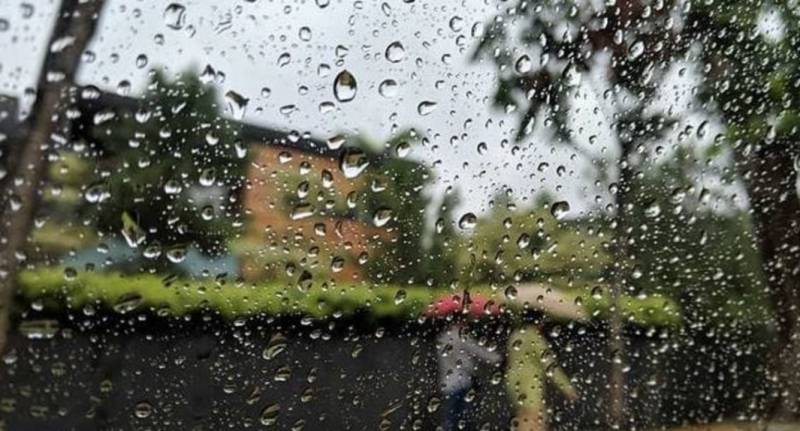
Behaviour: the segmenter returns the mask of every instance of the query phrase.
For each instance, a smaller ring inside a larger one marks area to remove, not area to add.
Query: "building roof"
[[[274,145],[326,157],[336,157],[338,152],[330,149],[324,141],[313,137],[309,137],[287,130],[249,123],[228,120],[241,126],[239,133],[240,137],[249,144],[257,143],[265,145]],[[134,111],[142,105],[143,99],[124,96],[100,90],[97,86],[87,85],[78,88],[76,94],[77,106],[84,113],[94,114],[103,110],[124,111]],[[19,121],[18,116],[19,102],[16,97],[5,95],[0,95],[0,137],[11,138],[21,137],[25,135],[24,121]]]
[[[276,145],[317,155],[332,157],[336,156],[335,151],[330,149],[324,141],[311,137],[304,137],[296,133],[286,130],[232,120],[228,120],[241,126],[240,137],[248,143],[259,143],[267,145]],[[129,97],[103,91],[94,86],[84,86],[79,89],[78,105],[81,109],[96,112],[102,109],[122,109],[131,111],[140,107],[143,99]]]

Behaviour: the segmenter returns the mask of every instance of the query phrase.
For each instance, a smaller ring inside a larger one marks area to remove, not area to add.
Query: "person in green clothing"
[[[554,363],[555,359],[538,325],[526,325],[514,331],[509,340],[508,361],[506,376],[507,388],[511,399],[516,408],[515,429],[519,431],[535,431],[547,429],[547,422],[544,392],[546,381],[550,381],[570,400],[577,400],[577,393],[563,369]]]
[[[522,325],[511,334],[508,343],[506,378],[507,390],[516,411],[513,428],[518,431],[538,431],[547,429],[547,409],[545,403],[545,385],[549,381],[562,392],[564,396],[570,400],[576,400],[579,395],[563,369],[559,366],[547,340],[542,333],[542,322],[545,314],[558,316],[576,321],[586,320],[585,313],[572,302],[568,301],[559,294],[547,291],[539,286],[530,285],[521,290],[518,301],[528,304],[537,304],[537,309],[527,309],[524,313]]]

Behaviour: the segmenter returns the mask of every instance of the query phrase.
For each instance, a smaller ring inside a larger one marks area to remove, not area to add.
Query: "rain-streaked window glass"
[[[0,430],[245,430],[800,430],[800,4],[795,0],[185,0],[3,0],[0,4]]]

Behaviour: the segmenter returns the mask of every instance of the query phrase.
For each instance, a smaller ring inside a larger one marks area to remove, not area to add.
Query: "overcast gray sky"
[[[78,81],[116,92],[122,80],[132,83],[132,96],[141,92],[149,68],[160,67],[173,74],[191,68],[200,71],[208,65],[225,76],[216,82],[221,94],[232,90],[250,99],[244,121],[290,130],[299,130],[323,138],[339,132],[362,133],[380,141],[398,130],[413,126],[430,139],[430,145],[413,149],[412,156],[433,164],[439,177],[438,190],[450,185],[461,191],[464,211],[481,212],[493,192],[507,185],[521,198],[546,190],[570,202],[577,212],[593,204],[595,195],[602,194],[607,186],[595,184],[587,161],[563,147],[550,145],[546,132],[536,132],[523,142],[514,143],[510,131],[517,123],[514,114],[505,114],[490,106],[496,75],[493,66],[468,61],[477,40],[472,33],[497,12],[495,0],[463,0],[459,2],[330,0],[324,9],[317,4],[328,0],[183,1],[109,0],[92,47],[93,60],[83,64]],[[0,17],[9,25],[0,32],[0,92],[19,96],[34,85],[58,0],[11,1],[0,6]],[[579,96],[585,106],[575,130],[590,152],[613,158],[615,147],[603,119],[603,112],[593,113],[591,107],[598,104],[590,83],[599,77],[585,77]],[[343,69],[351,72],[359,85],[354,101],[340,104],[333,96],[334,77]],[[686,105],[689,83],[675,79],[663,100],[679,110]],[[392,42],[402,43],[405,53],[401,60],[391,63],[384,54]],[[393,98],[380,95],[379,84],[389,78],[399,83]],[[426,116],[417,112],[420,102],[434,102],[437,108]],[[180,23],[175,13],[166,12],[173,3],[185,8]],[[321,113],[320,103],[333,101],[335,109]],[[595,145],[588,144],[590,134],[599,136]],[[555,170],[560,164],[567,169],[560,177]],[[283,113],[281,107],[296,106],[290,114]],[[487,150],[479,153],[478,144],[485,141]],[[550,167],[541,171],[536,168],[544,162]]]

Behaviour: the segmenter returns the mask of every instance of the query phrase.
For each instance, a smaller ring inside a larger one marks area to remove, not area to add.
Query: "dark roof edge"
[[[267,145],[275,145],[323,156],[335,157],[339,154],[335,150],[331,150],[323,140],[311,137],[308,138],[299,136],[293,137],[293,132],[242,122],[230,120],[232,123],[241,125],[240,136],[243,140],[250,142],[255,142]]]
[[[249,143],[259,143],[265,145],[274,145],[322,156],[335,157],[339,154],[330,149],[324,141],[313,137],[305,138],[293,132],[234,120],[226,117],[222,117],[234,124],[241,127],[239,137]],[[112,108],[134,110],[140,107],[143,99],[124,96],[100,90],[95,86],[83,86],[78,89],[78,106],[98,110],[106,108]],[[81,97],[81,91],[87,87],[94,90],[100,91],[100,95],[96,99],[86,100]]]

